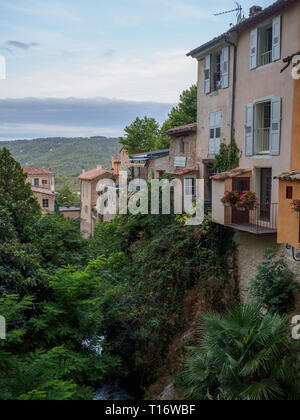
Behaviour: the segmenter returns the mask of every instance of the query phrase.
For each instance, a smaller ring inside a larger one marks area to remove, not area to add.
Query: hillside
[[[27,166],[32,165],[47,169],[50,168],[56,172],[56,181],[57,189],[59,189],[64,185],[69,185],[73,191],[78,190],[79,184],[76,177],[81,173],[83,169],[88,170],[93,168],[100,164],[109,170],[111,166],[110,160],[112,155],[118,153],[120,149],[120,145],[117,138],[95,137],[90,138],[46,138],[30,140],[23,140],[4,142],[0,142],[0,148],[5,147],[9,149],[15,159],[23,165]]]

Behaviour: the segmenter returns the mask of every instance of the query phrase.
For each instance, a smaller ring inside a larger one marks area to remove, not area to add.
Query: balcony
[[[230,227],[237,230],[259,235],[272,234],[277,233],[277,226],[278,204],[274,203],[269,205],[256,205],[253,210],[238,210],[234,208],[230,209],[225,209],[225,211],[231,211],[231,222],[227,225]]]
[[[258,128],[256,129],[255,130],[255,150],[256,154],[269,154],[270,152],[270,128]]]

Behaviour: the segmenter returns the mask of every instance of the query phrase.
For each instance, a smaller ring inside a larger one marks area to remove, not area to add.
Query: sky
[[[228,29],[231,23],[236,23],[236,13],[215,17],[214,13],[235,8],[234,1],[227,0],[55,0],[0,0],[0,54],[6,58],[6,80],[0,80],[0,140],[56,136],[87,136],[100,135],[115,136],[122,135],[124,127],[132,122],[137,115],[155,117],[160,123],[165,120],[172,106],[177,103],[181,92],[197,82],[197,62],[186,55],[189,51]],[[271,4],[273,0],[240,0],[244,14],[248,17],[249,7],[255,4],[265,7]]]

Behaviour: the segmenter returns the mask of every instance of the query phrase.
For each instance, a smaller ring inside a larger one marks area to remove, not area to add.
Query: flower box
[[[298,199],[294,200],[293,200],[291,204],[292,211],[298,213],[300,212],[300,200]]]
[[[225,207],[232,207],[236,205],[238,201],[240,196],[238,192],[234,191],[229,191],[225,192],[224,196],[221,200],[221,201]]]

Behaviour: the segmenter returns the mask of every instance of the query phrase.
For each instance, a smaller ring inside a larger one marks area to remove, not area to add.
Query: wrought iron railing
[[[257,204],[253,210],[249,210],[249,225],[258,233],[264,231],[277,231],[278,209],[278,203],[273,203],[271,204]]]
[[[255,131],[255,145],[256,153],[261,153],[261,154],[270,152],[270,128],[256,128]]]

